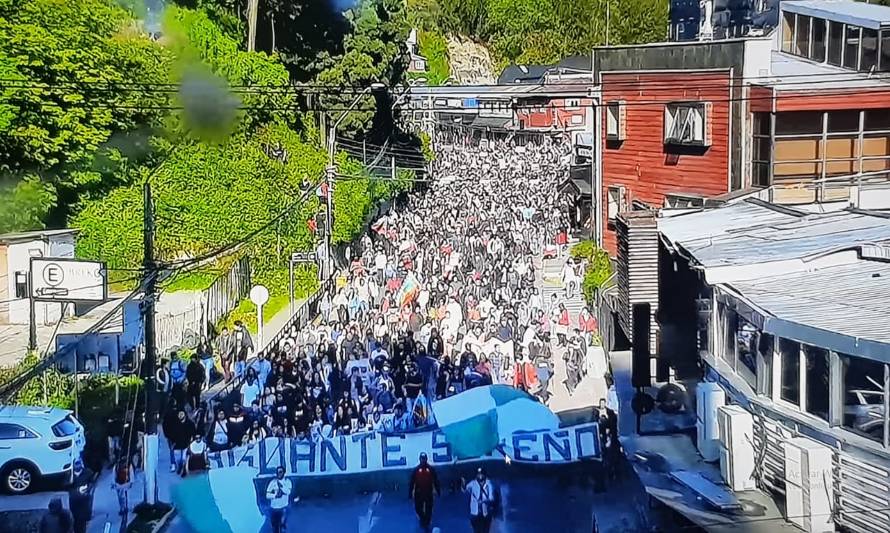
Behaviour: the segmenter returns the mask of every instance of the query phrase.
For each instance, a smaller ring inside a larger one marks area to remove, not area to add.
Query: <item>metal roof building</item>
[[[741,299],[752,305],[764,317],[763,332],[852,355],[890,362],[890,261],[860,260],[853,263],[770,277],[764,268],[765,276],[758,279],[728,284]]]
[[[659,230],[666,244],[688,256],[704,271],[708,283],[735,281],[760,277],[764,273],[758,265],[769,264],[773,273],[812,269],[812,262],[828,254],[873,243],[890,242],[890,218],[877,212],[849,209],[835,212],[807,214],[799,211],[749,199],[722,207],[660,219]],[[848,261],[852,257],[849,253],[843,261]]]

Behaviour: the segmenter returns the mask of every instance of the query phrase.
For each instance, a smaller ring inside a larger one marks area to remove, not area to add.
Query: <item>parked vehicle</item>
[[[21,494],[34,490],[37,480],[57,480],[67,484],[71,481],[72,471],[75,460],[81,457],[85,445],[84,428],[70,411],[54,407],[16,406],[0,406],[0,488],[9,493]]]

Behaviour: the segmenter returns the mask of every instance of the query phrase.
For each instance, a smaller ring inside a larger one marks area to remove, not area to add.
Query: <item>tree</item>
[[[100,194],[114,186],[124,173],[114,163],[124,161],[123,151],[112,142],[116,133],[132,132],[159,123],[166,96],[152,88],[167,81],[168,53],[142,32],[125,10],[103,0],[66,1],[62,0],[24,0],[0,5],[0,71],[5,79],[11,79],[0,93],[0,171],[30,180],[29,184],[6,189],[19,191],[15,198],[40,202],[26,209],[31,213],[47,213],[39,222],[33,217],[6,218],[1,230],[26,229],[43,223],[60,224],[68,214],[68,209],[81,195]],[[46,184],[38,187],[33,181],[36,176]],[[26,190],[42,192],[38,194],[22,194]]]
[[[362,0],[355,8],[348,11],[346,16],[354,30],[344,38],[344,53],[333,67],[320,73],[317,79],[319,84],[331,89],[320,97],[321,108],[333,110],[332,115],[336,115],[353,101],[359,92],[375,83],[382,83],[390,87],[398,86],[404,78],[407,62],[404,45],[409,30],[403,0]],[[355,111],[348,114],[342,123],[340,131],[352,137],[365,137],[373,131],[380,138],[388,138],[392,132],[391,97],[384,95],[368,95],[360,102]]]

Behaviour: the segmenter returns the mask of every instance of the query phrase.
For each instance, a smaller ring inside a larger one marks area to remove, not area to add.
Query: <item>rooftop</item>
[[[524,84],[533,83],[531,84],[539,83],[547,72],[555,66],[551,65],[521,65],[511,64],[504,69],[498,79],[498,84],[510,84],[519,83]]]
[[[781,2],[781,10],[850,24],[878,30],[883,27],[890,27],[890,7],[858,1],[848,0],[790,0]]]
[[[67,228],[63,229],[40,230],[0,234],[0,243],[8,243],[26,241],[40,240],[49,238],[55,236],[69,235],[76,234],[79,230],[72,228]]]
[[[829,348],[844,353],[875,358],[890,362],[890,330],[887,326],[887,318],[890,313],[890,261],[860,260],[853,263],[833,266],[775,276],[766,275],[758,279],[731,283],[731,287],[740,293],[742,298],[773,317],[766,317],[764,331],[803,342]]]
[[[659,230],[668,243],[695,246],[700,242],[724,238],[732,233],[788,221],[803,215],[784,209],[778,209],[764,202],[748,199],[739,202],[727,204],[718,208],[702,209],[691,211],[685,210],[680,214],[672,216],[669,210],[662,211],[663,218],[659,218],[658,225]]]
[[[890,89],[890,76],[885,74],[871,75],[866,72],[857,72],[824,63],[819,63],[800,57],[778,51],[772,51],[770,67],[771,75],[758,80],[756,84],[775,88],[781,91],[812,91],[865,89],[872,88],[885,90]]]
[[[755,265],[761,263],[808,258],[859,245],[890,241],[890,219],[877,213],[860,210],[847,210],[825,213],[802,214],[798,211],[754,200],[746,200],[726,206],[659,220],[659,230],[667,241],[685,250],[704,268],[714,267]]]

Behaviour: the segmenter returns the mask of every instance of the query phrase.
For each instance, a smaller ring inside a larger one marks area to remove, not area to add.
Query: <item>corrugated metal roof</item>
[[[867,214],[844,211],[797,216],[768,208],[749,200],[723,207],[659,220],[659,230],[668,241],[681,246],[700,264],[706,267],[715,267],[735,265],[750,265],[768,262],[810,257],[815,255],[861,244],[890,241],[890,219]]]
[[[837,21],[873,29],[877,29],[890,24],[890,7],[850,0],[790,0],[781,3],[781,10],[820,18],[828,20]]]
[[[890,352],[890,270],[890,263],[881,261],[860,260],[854,263],[740,282],[734,282],[730,285],[747,300],[764,311],[783,321],[821,330],[812,334],[818,336],[821,332],[834,333],[857,339],[864,339],[885,344]],[[854,343],[846,353],[855,352],[862,343]],[[872,353],[863,355],[875,355],[873,346]]]
[[[809,257],[822,253],[860,244],[886,241],[890,239],[890,219],[843,211],[824,214],[816,214],[790,220],[732,232],[714,239],[689,241],[682,245],[704,266],[742,265]]]
[[[729,232],[736,232],[743,229],[792,220],[795,216],[766,207],[762,204],[746,201],[741,201],[716,208],[711,208],[670,216],[670,210],[662,210],[663,218],[658,219],[658,229],[669,242],[684,244],[688,242],[693,243],[698,240],[709,240],[724,236]]]

